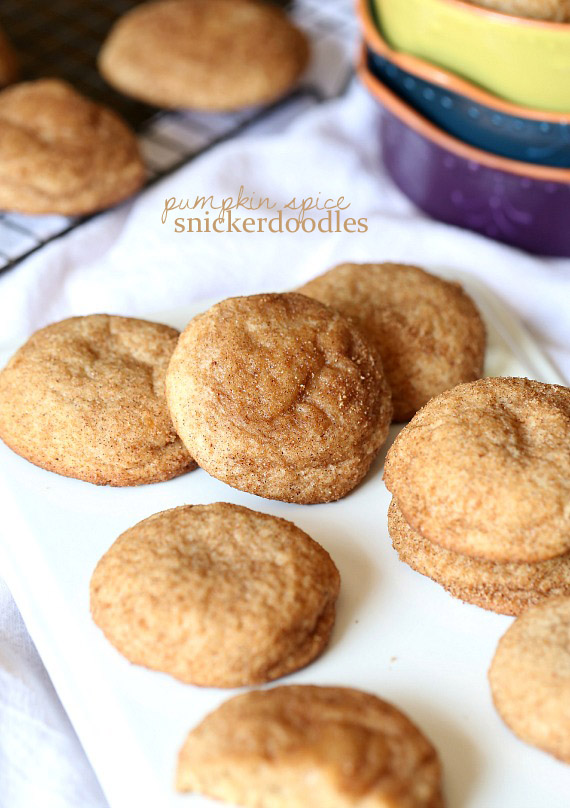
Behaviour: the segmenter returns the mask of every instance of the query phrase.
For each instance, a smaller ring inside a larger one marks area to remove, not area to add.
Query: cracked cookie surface
[[[446,281],[417,267],[391,263],[373,264],[346,263],[333,268],[296,290],[336,309],[356,323],[381,356],[385,374],[392,393],[395,421],[409,420],[430,398],[460,383],[475,380],[482,375],[486,343],[485,327],[473,302],[458,283]]]
[[[431,400],[400,433],[387,455],[384,478],[407,523],[427,539],[455,552],[491,561],[535,562],[550,559],[570,552],[570,388],[520,378],[488,378],[459,386]]]
[[[437,752],[417,727],[394,706],[368,693],[348,688],[303,685],[281,687],[243,694],[227,701],[203,720],[188,736],[178,756],[177,787],[180,791],[195,791],[225,801],[253,808],[305,808],[308,804],[320,808],[442,808],[441,773]]]
[[[114,646],[132,662],[167,673],[187,683],[213,687],[235,687],[266,682],[285,675],[310,663],[326,646],[335,621],[335,606],[340,584],[339,574],[327,551],[289,521],[230,504],[218,503],[210,505],[183,506],[153,515],[123,533],[99,562],[91,580],[91,609],[94,620]]]
[[[145,174],[135,135],[116,113],[83,97],[68,84],[57,79],[42,79],[37,81],[21,83],[0,92],[0,210],[17,211],[25,213],[57,213],[71,216],[89,213],[109,207],[125,199],[141,187]]]
[[[183,332],[169,366],[166,385],[168,404],[178,433],[199,465],[213,476],[241,490],[269,498],[301,503],[328,502],[344,496],[362,479],[387,436],[391,415],[390,395],[379,358],[354,326],[339,314],[316,301],[297,294],[264,294],[225,300],[192,320]]]
[[[42,468],[93,483],[123,486],[167,480],[196,466],[175,432],[166,404],[164,382],[167,367],[178,337],[178,331],[165,325],[126,317],[98,314],[67,319],[39,330],[19,349],[0,374],[0,438],[18,454]]]

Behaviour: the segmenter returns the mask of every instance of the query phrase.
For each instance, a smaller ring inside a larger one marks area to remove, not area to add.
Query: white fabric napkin
[[[121,208],[100,217],[39,252],[23,264],[0,277],[0,351],[9,350],[42,325],[69,315],[102,312],[144,316],[207,298],[292,288],[340,261],[392,260],[419,264],[432,269],[451,267],[477,276],[519,316],[565,377],[570,380],[570,260],[536,258],[461,230],[428,220],[402,196],[385,174],[379,160],[379,109],[356,83],[344,98],[314,108],[279,132],[265,129],[220,146]],[[4,584],[0,584],[0,808],[105,808],[105,800]],[[343,198],[351,203],[350,216],[368,218],[366,234],[174,233],[172,213],[165,225],[160,222],[166,197],[235,196],[242,185],[246,193],[269,197],[281,204],[295,197]]]

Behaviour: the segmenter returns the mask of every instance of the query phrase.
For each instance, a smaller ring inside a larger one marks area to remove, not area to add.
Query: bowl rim
[[[467,161],[480,164],[491,169],[516,175],[521,178],[570,185],[570,170],[518,161],[495,155],[469,145],[438,128],[398,97],[375,76],[368,69],[366,61],[366,44],[362,41],[356,67],[359,78],[371,95],[400,120],[423,137],[448,152]]]
[[[475,3],[468,2],[465,0],[428,0],[428,2],[451,6],[456,8],[465,14],[489,18],[497,24],[519,26],[529,28],[537,28],[562,32],[563,30],[570,33],[570,22],[558,22],[518,16],[480,6]]]
[[[470,100],[513,117],[526,118],[543,122],[561,124],[570,124],[570,113],[565,113],[520,106],[494,95],[488,91],[446,69],[406,52],[394,50],[388,43],[374,20],[371,4],[372,0],[356,0],[356,6],[365,41],[373,52],[385,58],[403,70],[449,91],[455,92],[466,97]],[[465,6],[470,5],[459,0],[448,0]],[[556,23],[566,26],[570,35],[570,23]]]

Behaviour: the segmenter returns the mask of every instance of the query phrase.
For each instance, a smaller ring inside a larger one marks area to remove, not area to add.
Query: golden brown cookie
[[[285,675],[310,663],[326,647],[335,619],[335,606],[340,584],[339,573],[327,552],[291,522],[231,504],[218,503],[210,505],[184,506],[153,515],[122,534],[99,562],[91,580],[91,609],[93,618],[111,643],[132,662],[167,673],[186,683],[215,687],[235,687],[266,682]]]
[[[380,359],[346,318],[318,302],[297,294],[263,294],[225,300],[192,320],[182,334],[169,366],[166,385],[168,404],[178,433],[199,465],[210,474],[236,488],[268,498],[308,504],[336,500],[348,493],[363,478],[388,432],[391,415],[390,394],[383,376]]]
[[[488,378],[459,386],[431,400],[400,433],[387,455],[384,478],[408,524],[427,539],[455,552],[490,561],[536,562],[570,553],[570,388],[518,378]]]
[[[368,693],[348,688],[301,685],[254,691],[230,699],[209,715],[189,734],[179,754],[177,777],[177,790],[198,792],[221,800],[253,808],[305,808],[309,804],[318,808],[442,808],[441,773],[436,750],[415,725],[394,706]]]
[[[566,22],[570,21],[570,0],[467,0],[472,3],[496,11],[510,15],[556,22]]]
[[[14,85],[0,93],[0,210],[71,215],[85,214],[109,207],[125,199],[141,187],[146,176],[134,134],[114,112],[81,96],[67,83],[52,78]]]
[[[432,397],[460,383],[475,380],[482,375],[486,341],[485,328],[477,309],[458,283],[445,281],[417,267],[391,263],[375,264],[358,264],[346,263],[333,268],[296,290],[334,308],[353,320],[379,351],[387,379],[392,391],[395,421],[406,421]]]
[[[99,67],[106,80],[122,92],[159,107],[177,107],[210,110],[230,110],[274,101],[293,87],[307,65],[309,49],[306,38],[278,7],[256,0],[163,0],[136,6],[116,23],[104,44],[99,57]]]
[[[19,61],[17,56],[10,43],[0,28],[0,88],[16,80],[19,70]]]
[[[495,612],[516,616],[530,606],[538,603],[548,597],[570,595],[570,553],[546,561],[534,563],[503,563],[480,560],[447,550],[440,546],[425,539],[421,534],[410,527],[403,517],[394,498],[388,512],[388,527],[392,543],[401,560],[417,571],[442,585],[451,595],[464,601]]]
[[[178,332],[168,326],[136,319],[99,314],[67,319],[39,330],[17,351],[0,375],[0,438],[18,454],[42,468],[93,483],[123,486],[167,480],[196,466],[176,434],[166,405],[164,383],[167,366],[177,341]]]
[[[510,627],[500,641],[489,671],[489,678],[495,707],[507,725],[522,740],[547,752],[563,761],[570,763],[570,597],[549,599],[525,611]]]

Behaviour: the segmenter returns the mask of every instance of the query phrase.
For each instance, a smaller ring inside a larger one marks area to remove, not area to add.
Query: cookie
[[[507,725],[522,740],[543,750],[563,761],[570,763],[570,597],[549,599],[527,610],[512,624],[500,641],[489,671],[489,678],[495,707]]]
[[[37,331],[16,353],[0,375],[0,438],[13,450],[36,465],[59,474],[102,485],[126,486],[167,480],[196,466],[175,432],[166,404],[164,386],[166,369],[178,338],[178,332],[168,326],[136,319],[99,314],[67,319]]]
[[[459,386],[431,400],[400,433],[387,455],[384,478],[408,524],[425,538],[455,552],[490,561],[536,562],[570,553],[570,388],[518,378],[488,378]]]
[[[99,562],[91,580],[91,609],[94,620],[111,643],[131,662],[170,674],[183,682],[212,687],[237,687],[271,681],[307,665],[321,653],[327,644],[335,619],[335,606],[340,584],[339,573],[327,552],[291,522],[231,504],[218,503],[210,505],[184,506],[153,515],[123,533]]]
[[[208,473],[236,488],[268,498],[307,504],[337,500],[349,492],[364,476],[387,435],[391,416],[390,394],[384,379],[380,360],[358,332],[343,316],[318,302],[297,294],[263,294],[225,300],[191,321],[182,334],[169,366],[166,384],[168,404],[176,428],[190,453]]]
[[[158,107],[198,109],[208,111],[227,111],[274,101],[291,90],[307,65],[309,50],[306,38],[288,19],[284,12],[269,3],[252,0],[163,0],[136,6],[116,22],[99,54],[99,69],[108,82],[122,92]]]
[[[83,97],[65,82],[53,78],[14,85],[0,93],[0,210],[28,213],[46,213],[70,215],[86,214],[112,206],[128,197],[141,187],[146,176],[135,136],[126,124],[112,111]]]
[[[10,43],[0,28],[0,87],[4,86],[16,80],[19,72],[19,61],[17,56]]]
[[[355,806],[389,808],[442,808],[441,775],[437,752],[417,727],[394,706],[368,693],[347,687],[285,686],[243,694],[226,701],[189,734],[179,754],[177,777],[177,790],[198,792],[217,799],[253,808],[305,808],[309,804],[318,808],[349,808]]]
[[[532,18],[546,21],[557,22],[570,22],[570,0],[468,0],[473,4],[506,14],[528,18]]]
[[[501,614],[517,615],[530,606],[552,596],[570,596],[570,553],[545,561],[532,564],[526,563],[502,563],[480,560],[449,551],[438,545],[428,541],[419,533],[411,528],[404,519],[395,500],[392,500],[388,513],[388,527],[392,543],[401,560],[418,572],[441,584],[451,595],[464,601]]]
[[[445,281],[417,267],[391,263],[377,264],[359,264],[345,263],[332,269],[296,290],[336,309],[356,323],[380,354],[392,395],[395,421],[406,421],[432,397],[463,382],[475,380],[482,375],[486,341],[485,327],[475,306],[458,283]]]

